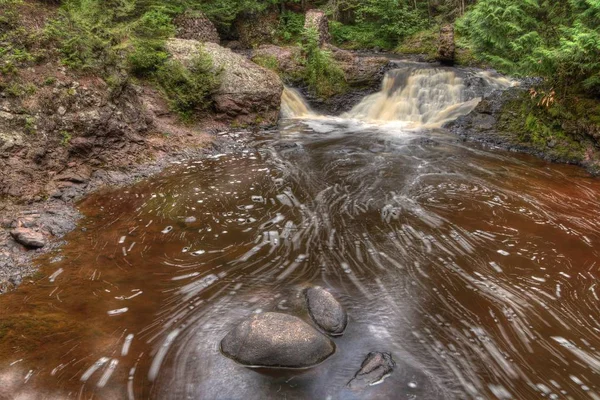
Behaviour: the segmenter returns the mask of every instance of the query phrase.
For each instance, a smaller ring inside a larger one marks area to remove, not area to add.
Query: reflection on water
[[[251,137],[234,137],[236,144],[224,153],[178,165],[155,178],[129,188],[95,195],[81,205],[87,217],[62,251],[43,259],[43,275],[0,299],[0,398],[200,399],[371,399],[394,398],[419,399],[467,398],[528,399],[539,398],[600,399],[600,287],[596,287],[600,257],[600,183],[574,167],[550,165],[528,157],[464,147],[443,131],[409,132],[389,126],[382,128],[346,120],[322,119],[285,121],[278,131]],[[332,291],[348,310],[349,324],[345,335],[336,340],[337,353],[322,365],[303,372],[270,373],[242,368],[218,352],[219,341],[240,319],[260,311],[293,312],[298,293],[308,285],[320,285]],[[370,351],[390,351],[399,366],[385,382],[358,393],[345,386]]]

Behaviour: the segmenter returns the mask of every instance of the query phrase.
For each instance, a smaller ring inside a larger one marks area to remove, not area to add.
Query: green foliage
[[[0,74],[7,78],[11,78],[17,75],[19,68],[30,66],[42,60],[46,56],[46,51],[43,47],[43,39],[37,31],[26,28],[22,23],[20,16],[21,8],[28,7],[18,1],[9,0],[2,4],[3,9],[0,10]]]
[[[303,49],[306,55],[305,70],[305,80],[312,93],[323,98],[327,98],[337,94],[342,93],[347,90],[347,84],[344,73],[332,57],[331,52],[320,48],[318,33],[315,29],[306,29],[303,35],[304,37]]]
[[[64,131],[64,130],[60,132],[61,136],[61,145],[66,147],[70,144],[72,137],[72,136],[68,131]]]
[[[505,132],[509,135],[515,135],[519,144],[527,146],[543,154],[550,159],[573,163],[579,163],[585,161],[588,149],[594,148],[594,139],[590,136],[588,131],[593,131],[596,124],[593,120],[594,115],[598,115],[598,103],[589,99],[585,99],[569,104],[563,104],[555,103],[549,107],[540,107],[538,99],[533,99],[525,92],[523,95],[506,103],[500,116],[497,128],[500,132]]]
[[[132,73],[139,77],[147,77],[158,70],[168,58],[168,54],[165,49],[163,41],[157,41],[147,40],[145,41],[139,40],[134,41],[134,49],[128,56],[129,65]]]
[[[123,60],[127,60],[136,74],[144,75],[153,70],[166,58],[163,48],[163,41],[174,34],[175,29],[172,23],[172,15],[181,6],[176,0],[166,4],[145,0],[67,0],[61,8],[59,17],[49,23],[46,28],[47,36],[55,42],[59,50],[63,64],[74,69],[97,73],[107,77],[113,70],[123,68]]]
[[[276,57],[272,56],[257,56],[252,59],[252,61],[259,65],[263,67],[271,70],[275,72],[279,72],[279,63]]]
[[[43,83],[46,86],[50,86],[56,83],[57,79],[55,77],[51,76],[50,76],[46,78]]]
[[[161,11],[156,10],[152,10],[147,12],[137,21],[133,25],[134,33],[139,37],[154,39],[164,39],[172,36],[175,32],[175,28],[172,22],[172,18],[168,15]]]
[[[13,81],[5,86],[3,90],[6,95],[10,97],[19,98],[34,94],[36,91],[36,86],[31,83],[22,84],[17,81]]]
[[[174,60],[169,60],[161,66],[155,74],[155,79],[157,83],[162,89],[169,102],[171,109],[179,113],[182,118],[188,120],[192,119],[195,112],[200,112],[208,110],[212,105],[211,96],[220,84],[220,72],[215,72],[211,57],[203,51],[200,51],[199,55],[193,60],[187,68],[180,63]]]
[[[109,66],[114,66],[118,58],[116,53],[112,48],[112,39],[110,34],[103,28],[97,28],[67,8],[62,10],[58,18],[48,23],[46,27],[46,34],[50,39],[56,43],[63,64],[70,68],[92,72],[96,72],[101,71]]]
[[[36,130],[35,125],[35,118],[31,117],[26,117],[25,120],[24,125],[24,129],[25,133],[30,134],[35,134]]]
[[[195,5],[212,21],[222,30],[228,30],[231,25],[240,14],[253,14],[262,12],[273,5],[281,2],[277,0],[209,0],[207,1],[197,2]]]
[[[304,30],[305,19],[305,15],[301,13],[297,13],[289,11],[285,11],[285,12],[281,14],[278,28],[277,35],[282,41],[287,43],[291,42],[296,41],[301,37]]]
[[[524,75],[540,75],[546,77],[551,85],[556,85],[563,88],[562,95],[575,86],[592,94],[600,95],[600,2],[593,0],[568,0],[559,2],[548,0],[481,0],[457,23],[458,30],[464,37],[464,44],[472,49],[477,56],[491,64],[503,72]]]
[[[334,42],[350,47],[359,48],[368,48],[379,47],[385,49],[391,49],[397,46],[400,41],[406,37],[412,35],[428,26],[427,8],[416,7],[412,1],[402,0],[344,0],[336,2],[337,6],[329,10],[333,18],[330,28]],[[338,21],[340,14],[350,15],[349,21],[345,23]]]
[[[405,39],[400,46],[397,47],[395,51],[404,54],[423,54],[427,55],[429,59],[434,60],[437,54],[438,48],[439,29],[434,28],[421,31]]]

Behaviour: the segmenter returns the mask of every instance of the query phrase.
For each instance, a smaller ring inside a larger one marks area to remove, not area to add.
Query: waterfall
[[[283,118],[300,118],[314,116],[318,115],[313,112],[308,104],[302,96],[298,91],[289,87],[285,87],[282,95],[281,112]]]
[[[386,123],[397,122],[411,128],[425,127],[430,128],[438,127],[472,111],[483,97],[498,89],[505,89],[515,84],[508,79],[485,71],[469,73],[455,69],[415,65],[408,65],[391,71],[386,74],[379,92],[366,97],[350,111],[341,117],[373,123]],[[286,88],[282,97],[282,114],[285,118],[315,116],[299,93],[292,89]]]

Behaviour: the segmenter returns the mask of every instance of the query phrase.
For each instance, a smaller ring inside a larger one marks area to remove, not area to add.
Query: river
[[[462,143],[442,128],[442,124],[470,111],[484,94],[514,83],[482,72],[437,69],[410,63],[388,73],[382,89],[339,118],[314,114],[295,91],[286,88],[280,129],[253,134],[228,133],[226,151],[173,166],[160,175],[127,188],[99,192],[79,204],[85,217],[61,249],[39,259],[41,271],[15,291],[0,297],[0,398],[15,399],[478,399],[600,399],[600,220],[600,182],[576,167],[550,164],[535,158]],[[324,363],[310,370],[270,372],[243,368],[219,353],[219,342],[236,323],[251,314],[271,310],[288,313],[303,289],[314,284],[327,288],[342,302],[350,317],[346,333],[336,341],[337,352]],[[398,366],[384,382],[357,393],[345,386],[370,351],[391,352]]]

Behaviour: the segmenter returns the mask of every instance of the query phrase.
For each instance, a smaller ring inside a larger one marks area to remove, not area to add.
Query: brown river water
[[[444,112],[444,118],[398,118],[406,123],[353,118],[358,114],[373,115],[364,103],[343,118],[321,117],[293,104],[298,94],[287,91],[287,117],[276,131],[254,134],[229,134],[232,143],[222,153],[176,165],[156,177],[127,188],[97,193],[79,204],[85,217],[61,249],[40,259],[41,272],[13,292],[0,297],[0,399],[539,399],[600,399],[600,182],[576,167],[549,164],[534,158],[462,144],[441,128],[422,128],[429,122],[448,119],[448,109],[472,108],[472,99],[439,91],[434,97],[448,105],[422,100],[431,93],[415,92],[418,113]],[[336,342],[337,352],[322,364],[310,370],[274,372],[246,369],[220,354],[219,342],[243,317],[268,310],[287,312],[303,288],[314,284],[327,288],[342,302],[349,315],[348,329]],[[370,351],[391,351],[398,366],[383,383],[358,392],[345,386]],[[415,115],[412,95],[395,94],[397,115]],[[419,79],[419,84],[439,89],[439,75],[435,82]],[[372,105],[383,100],[379,97],[368,99]]]

